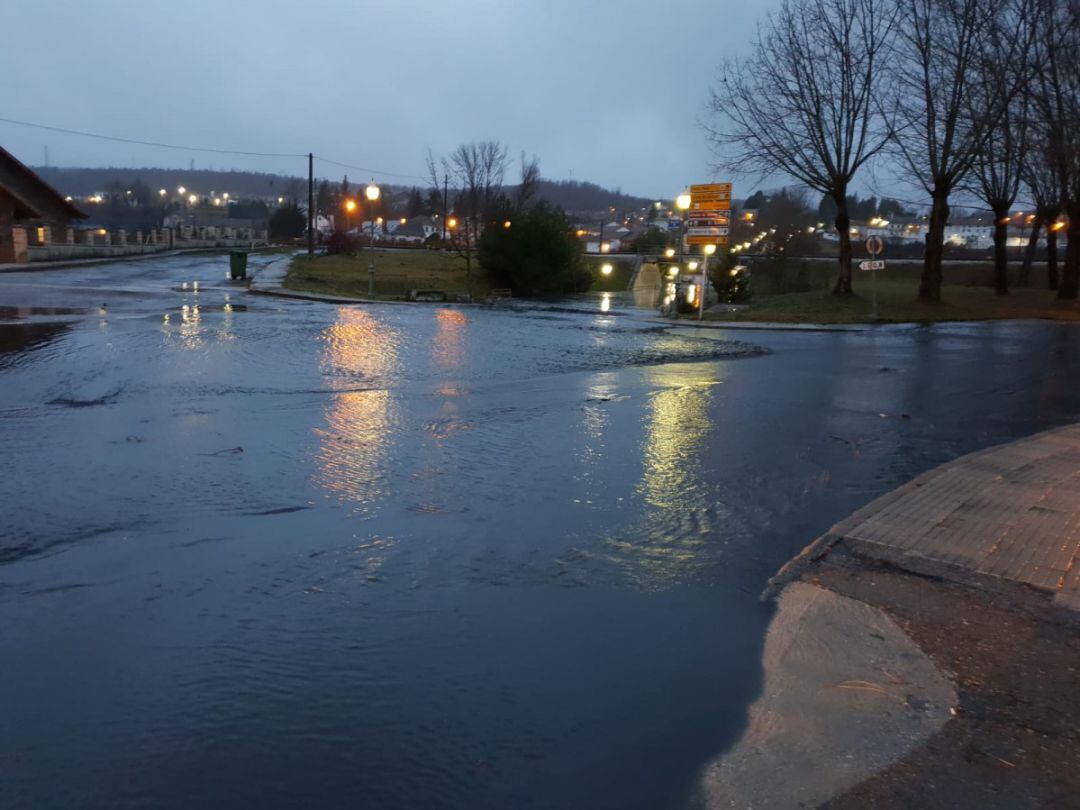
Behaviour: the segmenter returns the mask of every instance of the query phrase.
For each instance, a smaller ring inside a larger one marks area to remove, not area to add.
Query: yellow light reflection
[[[396,433],[399,412],[397,402],[387,387],[398,366],[398,335],[369,311],[361,309],[340,308],[335,322],[321,335],[324,346],[321,368],[329,385],[340,388],[351,388],[334,396],[325,412],[326,426],[317,430],[320,440],[318,484],[362,506],[370,506],[384,494],[386,486],[387,450]]]
[[[465,332],[469,321],[468,317],[463,311],[455,309],[439,309],[436,314],[436,331],[432,347],[434,364],[442,370],[459,370],[465,361]]]
[[[715,533],[714,521],[718,518],[714,494],[704,479],[702,467],[703,444],[713,427],[710,411],[721,367],[715,364],[695,363],[652,367],[645,372],[648,382],[655,387],[645,413],[646,433],[643,445],[643,469],[638,491],[647,508],[639,523],[608,541],[615,560],[634,579],[646,587],[663,587],[684,578],[704,562],[703,553],[706,544]]]

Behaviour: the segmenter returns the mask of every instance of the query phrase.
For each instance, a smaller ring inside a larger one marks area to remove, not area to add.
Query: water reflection
[[[442,370],[458,370],[463,366],[465,357],[465,331],[469,321],[467,316],[463,311],[452,309],[439,309],[436,314],[436,332],[433,343],[433,358],[435,366]]]
[[[600,372],[591,376],[588,381],[585,400],[582,410],[583,416],[582,423],[584,438],[577,451],[577,456],[581,469],[576,478],[583,486],[583,494],[589,503],[594,494],[594,487],[599,487],[603,485],[605,445],[610,428],[610,403],[621,398],[618,394],[618,375],[613,372]]]
[[[608,540],[616,560],[636,582],[646,587],[665,587],[685,578],[708,561],[703,557],[708,543],[718,542],[717,532],[722,505],[708,482],[702,466],[702,448],[713,425],[710,413],[720,370],[718,365],[701,363],[652,367],[643,372],[654,389],[645,412],[645,438],[643,442],[643,469],[637,492],[647,506],[642,518],[622,535]]]
[[[360,505],[369,506],[384,494],[388,464],[387,449],[398,424],[399,410],[395,399],[386,385],[398,370],[398,334],[369,312],[362,309],[340,308],[335,322],[320,335],[324,346],[321,368],[329,385],[354,389],[335,394],[325,412],[326,426],[317,430],[320,440],[318,481],[323,486]],[[357,385],[372,384],[369,390],[356,390]]]
[[[717,373],[716,367],[710,364],[693,364],[680,366],[657,366],[646,371],[647,382],[659,387],[651,396],[647,413],[647,434],[644,450],[644,469],[641,487],[647,503],[653,507],[669,509],[684,505],[688,496],[693,496],[700,477],[700,444],[712,426],[709,411]]]

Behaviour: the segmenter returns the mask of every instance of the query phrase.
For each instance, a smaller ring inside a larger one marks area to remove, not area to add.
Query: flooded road
[[[836,521],[884,491],[959,454],[1075,419],[1080,412],[1080,330],[1058,324],[993,324],[821,333],[665,329],[616,296],[517,310],[412,306],[347,307],[251,296],[224,281],[224,257],[175,258],[0,277],[0,502],[0,805],[13,808],[178,807],[583,808],[690,807],[701,767],[737,739],[761,683],[761,652],[770,612],[757,596],[779,566]]]

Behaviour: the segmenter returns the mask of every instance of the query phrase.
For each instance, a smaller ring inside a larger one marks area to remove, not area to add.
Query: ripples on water
[[[0,696],[0,773],[17,807],[148,805],[160,806],[587,807],[678,807],[702,764],[738,732],[744,707],[756,695],[760,646],[768,616],[756,596],[776,566],[853,507],[956,448],[977,443],[1021,413],[1048,422],[1075,407],[1075,369],[1038,366],[1042,352],[984,357],[977,372],[969,343],[898,336],[791,336],[768,358],[748,344],[668,331],[598,304],[593,315],[540,307],[518,312],[474,308],[340,307],[244,298],[207,283],[222,268],[206,263],[199,290],[176,290],[180,269],[129,282],[140,302],[43,328],[0,355],[0,437],[9,471],[0,482],[0,603],[6,614],[0,649],[7,689]],[[974,390],[981,416],[946,403]]]

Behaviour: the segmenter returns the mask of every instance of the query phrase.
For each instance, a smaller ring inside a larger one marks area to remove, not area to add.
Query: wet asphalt
[[[757,597],[776,569],[832,524],[874,497],[959,454],[1077,419],[1080,409],[1080,329],[1057,323],[1015,323],[888,327],[862,332],[804,333],[663,328],[619,295],[515,308],[333,305],[251,296],[225,280],[226,257],[202,255],[0,276],[0,629],[0,780],[5,808],[238,806],[243,807],[614,808],[693,807],[701,767],[736,740],[761,683],[761,650],[771,608]]]

